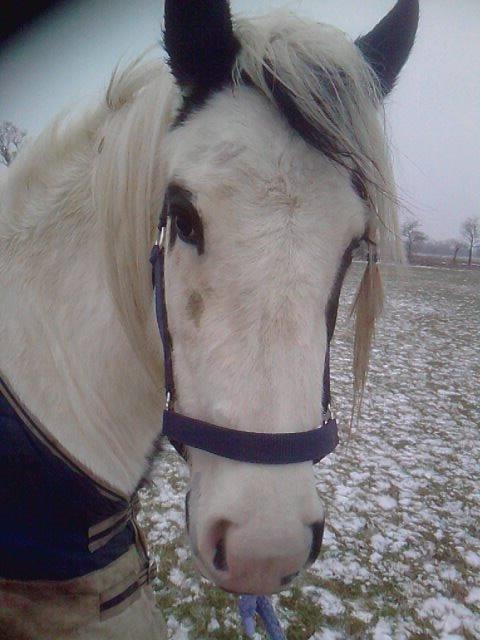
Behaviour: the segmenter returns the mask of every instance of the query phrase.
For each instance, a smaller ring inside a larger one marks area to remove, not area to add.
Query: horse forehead
[[[289,167],[288,158],[295,156],[297,160],[296,165],[319,153],[309,148],[291,128],[275,107],[257,91],[249,87],[238,87],[233,90],[229,87],[217,93],[200,109],[192,114],[184,124],[174,131],[169,142],[169,156],[175,169],[194,166],[198,169],[243,169],[249,165],[260,168],[264,165],[273,165],[279,169],[285,170]]]
[[[265,210],[292,213],[315,208],[327,217],[335,210],[353,211],[358,208],[345,171],[333,163],[322,153],[305,142],[289,125],[277,109],[256,91],[248,87],[240,87],[234,90],[226,88],[171,134],[169,154],[171,165],[171,179],[181,182],[197,196],[204,215],[208,216],[208,210],[213,202],[226,206],[233,200],[257,211],[261,205]]]

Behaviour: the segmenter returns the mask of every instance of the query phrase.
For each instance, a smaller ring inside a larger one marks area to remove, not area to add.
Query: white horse
[[[48,520],[55,492],[63,495],[53,479],[45,498],[41,481],[28,486],[26,465],[15,480],[27,502],[7,498],[17,521],[34,522],[15,536],[0,535],[0,637],[14,639],[166,638],[165,629],[155,611],[141,536],[130,520],[131,497],[148,468],[148,461],[160,429],[163,406],[163,354],[155,320],[149,255],[166,192],[175,193],[169,212],[165,283],[178,405],[184,414],[240,430],[273,433],[306,431],[321,423],[325,355],[334,325],[341,282],[354,246],[363,239],[383,255],[399,254],[394,188],[382,124],[382,100],[392,88],[413,44],[418,20],[418,0],[401,0],[374,30],[354,43],[339,30],[282,13],[255,20],[231,19],[227,0],[166,0],[165,40],[170,69],[160,61],[138,61],[112,77],[105,101],[78,119],[59,119],[17,157],[0,189],[0,365],[4,405],[26,426],[52,462],[62,464],[69,482],[92,477],[94,492],[124,509],[89,529],[89,554],[108,547],[127,519],[132,537],[126,551],[95,571],[74,570],[70,561],[45,563],[43,548],[32,548],[38,516],[47,519],[38,525],[55,537],[57,522]],[[236,462],[190,448],[189,532],[198,566],[216,584],[235,593],[271,593],[277,591],[318,554],[325,511],[317,495],[311,462],[277,467]],[[368,359],[368,346],[379,295],[379,281],[371,264],[357,300],[356,381],[360,396]],[[13,466],[23,457],[0,457],[2,465]],[[20,570],[11,558],[26,559],[35,558]],[[10,482],[2,475],[2,500]],[[38,491],[43,504],[32,504]]]

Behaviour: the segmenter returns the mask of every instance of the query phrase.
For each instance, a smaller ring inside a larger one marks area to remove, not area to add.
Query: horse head
[[[379,112],[411,50],[418,22],[418,1],[399,0],[393,10],[367,35],[351,43],[343,33],[324,24],[307,23],[284,14],[251,21],[232,20],[228,1],[167,0],[165,8],[165,45],[178,92],[175,120],[164,142],[167,158],[165,280],[165,304],[169,319],[177,410],[197,419],[238,430],[275,434],[307,431],[322,423],[326,390],[326,355],[333,332],[342,280],[356,246],[363,240],[382,251],[397,246],[394,187]],[[192,447],[187,450],[192,482],[187,501],[188,527],[192,548],[201,571],[224,589],[241,593],[271,593],[279,590],[316,558],[321,548],[325,511],[318,494],[311,462],[275,466],[232,461]]]

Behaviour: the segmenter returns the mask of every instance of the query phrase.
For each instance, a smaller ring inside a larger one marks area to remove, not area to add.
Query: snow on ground
[[[386,274],[388,303],[385,318],[380,325],[373,351],[367,396],[360,423],[348,439],[348,418],[352,399],[351,386],[352,329],[347,310],[362,271],[357,264],[346,283],[332,354],[332,382],[343,435],[341,446],[317,467],[318,486],[327,507],[327,523],[322,554],[310,571],[295,586],[273,599],[289,640],[340,640],[347,637],[364,640],[480,640],[480,408],[480,272],[424,268]],[[160,570],[155,585],[159,603],[163,607],[172,640],[198,640],[205,637],[231,640],[241,637],[233,597],[214,588],[195,573],[185,537],[183,508],[187,478],[186,470],[173,453],[165,453],[154,468],[154,488],[144,493],[144,522]]]

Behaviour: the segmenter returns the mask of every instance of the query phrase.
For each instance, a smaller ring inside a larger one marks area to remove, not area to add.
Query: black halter
[[[329,339],[326,353],[323,390],[323,411],[324,417],[322,426],[303,432],[272,434],[251,432],[221,427],[179,414],[174,410],[176,397],[173,369],[173,342],[169,331],[166,303],[164,269],[168,211],[168,206],[166,202],[160,217],[157,240],[151,253],[157,322],[163,345],[164,357],[166,404],[163,416],[163,435],[167,436],[180,455],[185,458],[185,446],[193,447],[226,458],[243,462],[276,465],[312,461],[316,463],[334,450],[338,443],[337,424],[330,411]]]

